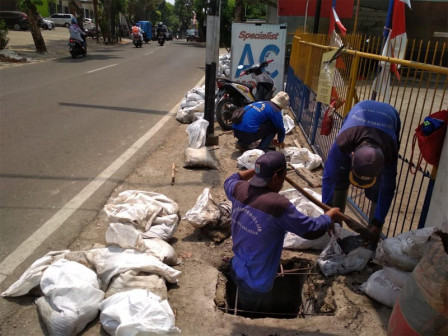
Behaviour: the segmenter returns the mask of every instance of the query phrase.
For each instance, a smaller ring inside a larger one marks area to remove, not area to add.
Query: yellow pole
[[[359,67],[360,59],[359,55],[355,52],[353,61],[351,67],[348,92],[346,100],[344,107],[344,115],[342,116],[346,116],[352,107],[353,105],[353,99],[355,96],[355,86],[356,84],[358,71]]]
[[[355,35],[357,31],[357,27],[358,17],[360,1],[361,0],[357,0],[356,10],[354,26],[353,33],[353,35]]]

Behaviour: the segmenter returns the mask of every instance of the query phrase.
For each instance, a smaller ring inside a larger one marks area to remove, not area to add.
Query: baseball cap
[[[380,148],[376,146],[372,145],[364,145],[357,148],[354,153],[352,159],[352,164],[351,171],[349,175],[350,182],[355,186],[361,188],[370,188],[375,184],[377,176],[381,173],[384,165],[384,156]]]
[[[263,187],[267,185],[270,181],[274,175],[274,174],[286,169],[286,160],[284,154],[280,152],[268,152],[262,155],[256,160],[255,165],[255,174],[250,181],[250,185],[257,187]]]
[[[271,101],[282,109],[289,107],[289,97],[287,93],[283,91],[281,91],[277,93],[277,94],[273,99],[272,97]]]

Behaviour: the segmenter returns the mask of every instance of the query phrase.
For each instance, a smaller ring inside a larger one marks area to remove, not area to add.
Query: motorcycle
[[[70,38],[69,41],[68,46],[69,44],[69,51],[72,57],[73,58],[77,58],[78,55],[83,55],[81,56],[86,57],[87,53],[87,46],[85,42],[85,37],[83,37],[84,41],[84,46],[79,40],[73,39],[75,38]]]
[[[135,48],[142,47],[142,42],[139,34],[132,33],[132,40],[134,44]]]
[[[164,45],[165,41],[165,34],[163,33],[159,33],[157,38],[158,40],[159,45],[162,46]]]
[[[254,85],[237,81],[233,81],[223,77],[217,78],[217,82],[218,92],[216,98],[217,103],[216,112],[216,119],[223,130],[232,130],[232,125],[231,116],[236,109],[257,101],[271,100],[275,91],[273,80],[265,69],[274,60],[265,60],[262,62],[254,65],[241,72],[240,77],[250,74],[255,81],[255,86],[256,90],[255,94],[253,93]],[[242,64],[237,69],[243,69]]]

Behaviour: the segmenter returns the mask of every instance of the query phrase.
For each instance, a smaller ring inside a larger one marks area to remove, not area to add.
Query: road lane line
[[[17,267],[33,254],[36,249],[52,234],[63,225],[66,220],[78,210],[89,197],[90,197],[118,170],[140,149],[177,113],[180,103],[180,101],[155,125],[146,133],[132,145],[118,158],[86,186],[73,198],[67,203],[55,214],[29,237],[24,241],[10,254],[0,263],[0,286],[9,274],[10,276]],[[195,87],[201,86],[206,78],[203,77],[196,85]]]
[[[113,64],[111,65],[100,68],[89,71],[86,73],[88,74],[98,71],[103,70],[107,68],[113,67],[119,64]]]

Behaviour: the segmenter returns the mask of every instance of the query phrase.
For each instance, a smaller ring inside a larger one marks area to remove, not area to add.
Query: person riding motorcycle
[[[84,33],[77,23],[77,19],[75,18],[74,17],[71,21],[71,25],[69,26],[70,38],[72,38],[80,42],[84,50],[86,44],[85,37],[86,33]]]
[[[137,36],[138,36],[142,43],[143,43],[143,39],[142,30],[140,27],[136,26],[132,26],[132,35]]]
[[[159,36],[159,34],[163,34],[164,38],[166,38],[167,28],[162,22],[159,22],[157,28],[157,36]]]

